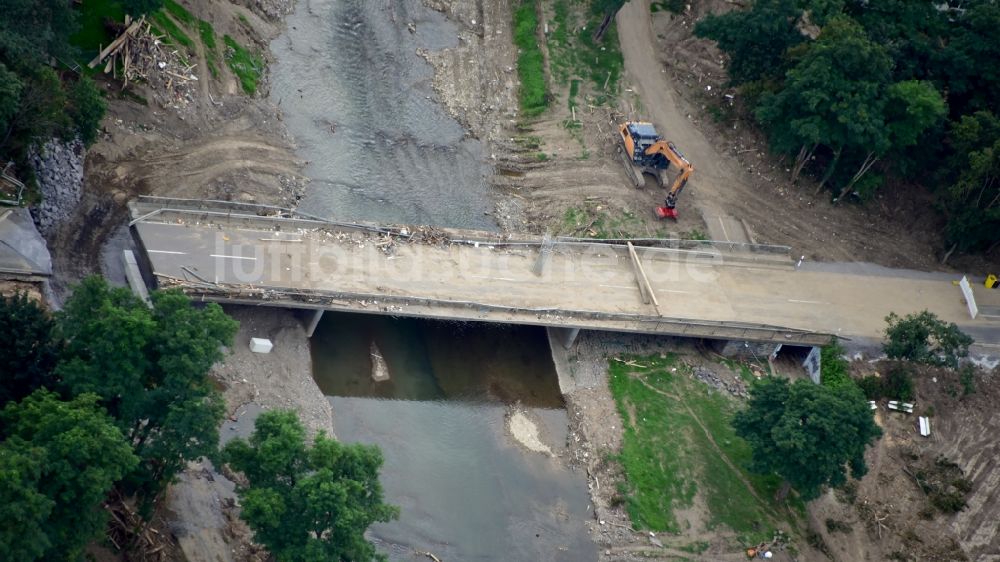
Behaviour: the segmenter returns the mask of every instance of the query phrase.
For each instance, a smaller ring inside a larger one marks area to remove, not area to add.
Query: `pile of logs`
[[[168,91],[198,79],[192,72],[196,65],[186,63],[177,50],[173,49],[163,41],[163,37],[155,35],[145,17],[132,21],[126,15],[126,28],[121,34],[88,63],[88,67],[95,68],[102,63],[106,63],[102,72],[123,79],[123,89],[128,82],[141,80],[156,86],[163,85]]]

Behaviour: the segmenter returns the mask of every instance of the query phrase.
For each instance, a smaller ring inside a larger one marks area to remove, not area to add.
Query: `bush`
[[[960,359],[968,355],[968,349],[974,340],[958,328],[956,324],[944,322],[938,319],[936,315],[926,311],[901,317],[892,312],[886,319],[888,326],[885,333],[887,340],[884,344],[883,348],[888,357],[895,359],[904,359],[927,364],[957,368]]]
[[[96,140],[97,134],[107,106],[101,91],[90,77],[81,76],[69,90],[70,116],[81,140],[86,146],[90,146]]]
[[[883,390],[883,382],[880,376],[871,375],[862,378],[856,382],[868,400],[879,400],[884,397]]]
[[[834,389],[857,388],[857,386],[849,374],[849,362],[843,358],[844,353],[844,349],[836,340],[832,340],[831,343],[821,349],[821,359],[820,363],[821,375],[821,384],[829,388]]]
[[[883,396],[892,399],[898,399],[904,401],[909,401],[914,397],[913,380],[911,375],[912,369],[908,366],[904,364],[896,364],[891,368],[882,382],[883,392]]]

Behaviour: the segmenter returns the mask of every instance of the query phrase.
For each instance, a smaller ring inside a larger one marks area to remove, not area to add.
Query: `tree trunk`
[[[811,157],[818,146],[818,143],[812,145],[812,147],[807,149],[807,145],[802,146],[797,156],[792,169],[791,180],[793,184],[797,182],[799,176],[802,170]]]
[[[600,42],[614,18],[617,12],[618,11],[607,11],[601,24],[595,31],[593,35],[593,39],[595,43]]]
[[[791,489],[791,484],[787,480],[783,480],[782,484],[775,494],[775,501],[780,502],[784,502],[788,495]]]
[[[958,244],[954,243],[952,247],[948,250],[941,260],[941,265],[945,265],[947,261],[955,250],[956,250]]]
[[[874,155],[874,152],[869,152],[859,169],[852,178],[847,186],[843,189],[838,197],[838,200],[850,195],[853,191],[854,186],[870,169],[880,158]]]
[[[844,147],[838,147],[835,152],[833,160],[829,165],[815,193],[818,195],[823,189],[835,170]]]

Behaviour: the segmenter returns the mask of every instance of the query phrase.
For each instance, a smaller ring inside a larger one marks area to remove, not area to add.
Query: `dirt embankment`
[[[71,217],[48,238],[60,289],[96,270],[94,257],[113,230],[126,221],[125,203],[138,194],[246,201],[293,206],[306,181],[299,173],[303,163],[294,156],[292,142],[283,128],[279,109],[265,99],[267,88],[266,70],[255,97],[244,94],[236,77],[226,65],[222,37],[226,35],[267,59],[267,42],[282,31],[281,15],[291,8],[287,0],[271,0],[248,3],[246,7],[221,0],[187,0],[180,3],[196,17],[211,23],[216,35],[215,77],[208,70],[206,49],[191,29],[185,32],[195,38],[196,47],[180,54],[196,67],[191,71],[197,78],[180,87],[156,80],[125,85],[120,80],[101,74],[96,79],[108,91],[108,110],[97,142],[87,152],[82,200]]]

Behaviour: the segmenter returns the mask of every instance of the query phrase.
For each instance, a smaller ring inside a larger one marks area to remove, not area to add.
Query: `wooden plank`
[[[644,304],[649,304],[651,300],[658,313],[660,313],[658,301],[635,249],[631,242],[627,242],[629,252]]]
[[[126,40],[139,26],[141,20],[131,23],[122,34],[106,47],[92,60],[88,64],[88,68],[94,68],[103,60],[122,45]]]

